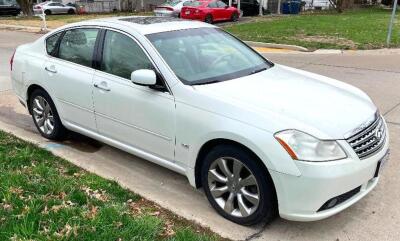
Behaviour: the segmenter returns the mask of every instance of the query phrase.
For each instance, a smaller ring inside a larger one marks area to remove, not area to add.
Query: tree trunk
[[[17,0],[17,1],[20,6],[23,13],[28,16],[32,16],[33,14],[33,0]]]

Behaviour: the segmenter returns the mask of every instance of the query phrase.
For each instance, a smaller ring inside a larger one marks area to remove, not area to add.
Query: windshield
[[[150,34],[147,37],[159,52],[170,67],[181,81],[185,84],[192,85],[213,83],[237,78],[256,73],[265,70],[270,67],[270,63],[246,45],[229,34],[217,28],[200,28],[196,29],[190,29]]]

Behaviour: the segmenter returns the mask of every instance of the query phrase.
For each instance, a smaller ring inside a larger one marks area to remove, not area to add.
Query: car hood
[[[212,84],[198,85],[194,87],[198,91],[218,99],[229,105],[263,116],[265,124],[275,122],[272,128],[260,126],[260,121],[252,123],[253,116],[243,116],[244,111],[236,112],[235,118],[274,132],[284,129],[300,129],[323,139],[343,139],[345,135],[372,117],[377,110],[369,97],[362,91],[350,85],[327,77],[280,65],[276,65],[266,71],[236,79]]]

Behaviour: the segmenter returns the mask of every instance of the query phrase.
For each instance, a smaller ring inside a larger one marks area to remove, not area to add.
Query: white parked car
[[[76,12],[76,8],[72,6],[65,5],[61,3],[57,2],[46,2],[35,5],[33,8],[35,14],[40,14],[44,12],[46,15],[57,14],[75,14]]]
[[[184,5],[185,2],[191,1],[193,0],[169,0],[171,1],[166,1],[166,2],[160,5],[156,6],[156,9],[155,7],[154,12],[155,16],[174,17],[180,17],[181,10]]]
[[[203,187],[211,204],[222,216],[236,223],[250,225],[264,220],[270,221],[277,215],[290,220],[307,221],[322,219],[334,215],[358,201],[375,187],[381,175],[380,171],[388,156],[389,138],[385,121],[369,97],[357,88],[327,77],[272,63],[239,40],[215,26],[195,21],[182,21],[156,17],[119,17],[71,24],[53,31],[32,43],[19,46],[10,61],[13,88],[23,105],[27,107],[41,135],[47,138],[57,140],[65,138],[68,130],[78,132],[173,170],[187,176],[191,185],[197,188]]]

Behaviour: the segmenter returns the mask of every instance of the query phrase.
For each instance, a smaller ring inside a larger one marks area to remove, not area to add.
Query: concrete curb
[[[250,41],[243,41],[247,44],[253,47],[263,47],[268,48],[285,49],[297,51],[306,52],[311,52],[308,49],[300,46],[292,45],[281,44],[269,43],[258,42]]]
[[[39,27],[28,26],[18,25],[1,24],[0,24],[0,29],[5,29],[20,30],[24,30],[37,31],[41,31],[41,28]],[[50,28],[49,30],[51,30]]]

